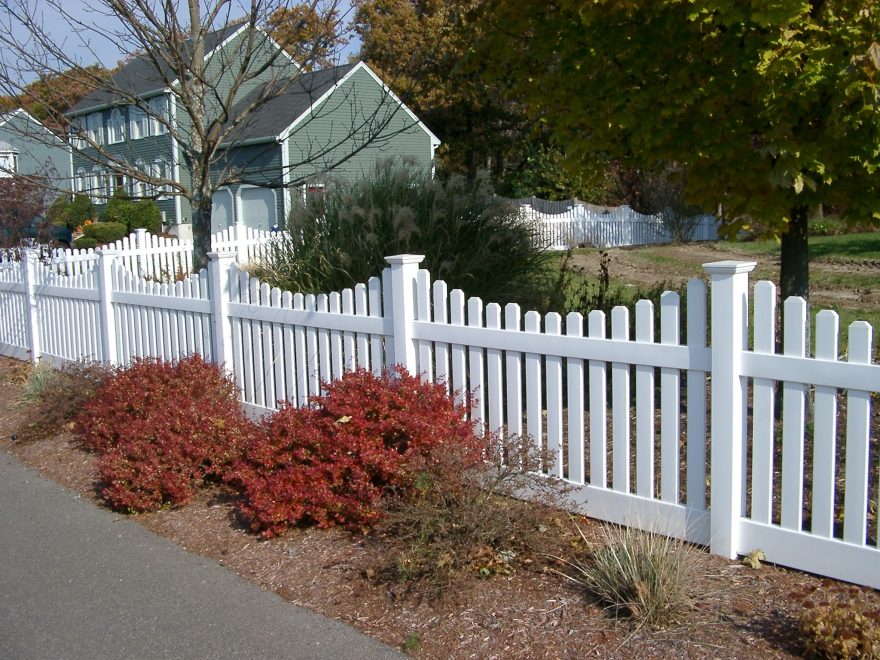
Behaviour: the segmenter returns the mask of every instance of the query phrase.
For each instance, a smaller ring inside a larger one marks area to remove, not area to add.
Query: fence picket
[[[372,317],[379,318],[383,317],[382,300],[382,280],[376,277],[372,277],[368,282],[368,289],[369,315]],[[375,375],[381,373],[384,364],[383,347],[383,340],[381,336],[375,334],[370,336],[370,367]]]
[[[416,304],[416,317],[418,321],[431,322],[431,304],[430,273],[424,269],[420,269],[417,273]],[[431,341],[419,340],[417,345],[418,359],[418,371],[423,382],[434,382],[434,371],[432,361],[432,352]]]
[[[783,385],[782,489],[781,500],[781,523],[784,528],[798,531],[802,530],[803,506],[803,485],[805,409],[805,391],[802,383],[786,381]],[[784,302],[784,355],[789,356],[803,357],[805,353],[807,314],[806,303],[802,298],[792,297]]]
[[[337,330],[330,330],[330,337],[331,375],[333,381],[341,378],[344,372],[344,362],[342,333]],[[334,292],[329,295],[329,312],[335,314],[341,314],[341,297],[339,293]]]
[[[590,485],[603,489],[607,487],[607,369],[606,362],[599,360],[589,360],[589,402],[590,432],[589,436],[590,452]],[[588,316],[588,334],[591,339],[605,339],[606,333],[606,318],[604,312],[597,310],[592,310]]]
[[[478,433],[482,435],[486,432],[486,399],[487,395],[484,366],[484,355],[482,347],[476,346],[471,346],[467,348],[468,364],[468,374],[467,387],[470,394],[470,414]],[[473,328],[483,328],[483,300],[473,297],[467,301],[467,326]]]
[[[697,510],[706,510],[706,478],[707,472],[706,449],[707,423],[707,376],[705,372],[689,368],[686,379],[687,395],[686,448],[686,490],[687,506]],[[698,351],[707,347],[707,291],[705,283],[700,280],[690,280],[687,285],[687,346],[693,350]]]
[[[351,372],[355,370],[356,366],[356,357],[355,334],[346,330],[343,334],[343,368],[345,372]],[[355,315],[354,300],[354,290],[347,288],[342,291],[342,313],[347,316],[351,316]]]
[[[449,369],[449,343],[439,341],[434,343],[435,373],[436,382],[440,382],[446,387],[447,393],[452,393],[452,386]],[[449,324],[449,317],[447,309],[447,305],[449,298],[446,283],[442,281],[436,281],[433,285],[433,301],[434,323],[444,325]]]
[[[584,451],[585,405],[584,378],[584,359],[568,358],[566,367],[567,375],[567,398],[566,405],[567,409],[568,441],[568,467],[567,478],[570,482],[583,485],[585,464]],[[566,336],[583,337],[583,316],[578,312],[571,312],[566,317]]]
[[[866,543],[869,471],[870,457],[869,451],[870,441],[870,392],[850,389],[847,396],[846,446],[846,461],[843,539],[847,542],[861,546]],[[849,362],[857,364],[871,364],[872,327],[864,321],[856,321],[849,326]]]
[[[636,493],[643,497],[652,497],[654,493],[654,454],[655,430],[654,367],[646,365],[635,366],[636,379]],[[636,303],[636,341],[644,343],[654,343],[653,317],[654,311],[652,302],[648,300],[641,300]]]
[[[616,362],[611,365],[612,377],[612,488],[619,492],[630,493],[630,458],[631,454],[630,437],[630,364]],[[629,310],[624,307],[616,307],[612,309],[611,318],[612,325],[611,338],[618,341],[629,341]]]
[[[680,419],[680,402],[681,380],[679,369],[661,368],[660,373],[661,408],[661,427],[660,436],[661,458],[660,469],[661,475],[660,494],[663,501],[675,504],[679,502],[679,474],[680,468],[679,443],[681,438]],[[665,292],[660,298],[661,316],[660,343],[664,345],[680,345],[680,300],[677,292]]]
[[[287,400],[289,396],[288,386],[290,381],[286,376],[286,366],[292,364],[292,356],[285,351],[284,336],[284,331],[290,327],[286,324],[278,323],[271,323],[272,334],[271,339],[272,363],[274,370],[273,378],[274,382],[274,389],[271,397],[268,402],[273,408],[277,407],[276,403]],[[282,308],[282,293],[279,288],[273,287],[270,292],[270,307],[278,309]]]
[[[460,344],[452,344],[451,349],[452,389],[455,394],[456,401],[460,406],[469,405],[471,396],[466,378],[466,355],[465,347]],[[458,289],[451,291],[449,299],[450,311],[450,325],[462,327],[465,323],[464,309],[465,305],[464,293]]]
[[[296,369],[295,367],[297,388],[296,393],[296,405],[301,407],[307,404],[309,395],[310,353],[307,347],[307,337],[306,330],[303,325],[297,324],[294,328],[294,350]],[[299,311],[305,311],[305,299],[302,293],[296,293],[293,297],[293,309]]]
[[[489,432],[503,438],[503,382],[502,351],[494,348],[486,348],[486,367],[487,371],[486,384],[487,388],[486,399]],[[486,328],[496,330],[501,330],[501,307],[496,303],[491,303],[486,306]]]
[[[547,398],[547,473],[552,476],[562,478],[564,471],[563,457],[562,453],[563,445],[563,404],[562,381],[562,358],[555,355],[547,355],[545,359]],[[557,313],[551,312],[545,315],[545,334],[550,337],[561,335],[561,316]]]
[[[306,331],[307,358],[308,372],[308,398],[320,394],[320,380],[321,382],[319,359],[318,332],[314,326],[307,326]],[[305,310],[312,312],[316,311],[316,297],[313,293],[305,296],[304,305]]]
[[[370,362],[369,357],[369,335],[361,332],[356,334],[357,368],[366,370],[369,369]],[[364,284],[360,283],[355,286],[355,314],[361,317],[365,317],[369,315],[367,294],[367,289]]]
[[[294,328],[293,324],[285,323],[283,327],[280,342],[282,346],[283,360],[282,368],[285,385],[283,398],[294,405],[298,405],[297,390],[296,365],[297,356],[294,347]],[[293,294],[287,290],[281,293],[280,307],[288,310],[293,308]]]
[[[833,537],[836,463],[837,411],[837,389],[832,387],[815,386],[815,397],[813,448],[812,519],[811,530],[813,534],[827,538]],[[825,360],[836,362],[838,358],[839,323],[837,314],[831,311],[823,310],[818,313],[816,320],[815,356],[817,360]]]
[[[546,446],[543,435],[543,420],[542,415],[543,407],[541,382],[542,384],[542,366],[541,355],[537,353],[526,353],[525,359],[526,369],[526,421],[528,434],[537,451],[542,451]],[[525,333],[539,334],[541,330],[541,318],[539,312],[529,311],[525,313]]]
[[[321,382],[321,392],[323,392],[324,385],[331,381],[331,354],[330,331],[324,328],[319,328],[317,340],[318,342],[318,363]],[[316,298],[316,309],[319,314],[327,314],[329,310],[329,298],[327,294],[318,294]]]
[[[506,420],[508,438],[514,438],[521,442],[523,432],[522,417],[523,411],[522,388],[522,354],[517,351],[505,351],[506,390],[506,401],[507,405]],[[519,304],[511,303],[505,306],[504,328],[510,332],[521,332],[521,312]]]
[[[775,385],[773,380],[757,378],[753,381],[752,452],[752,484],[751,515],[754,520],[767,524],[771,522],[773,498],[775,395]],[[769,282],[760,282],[755,285],[754,326],[754,349],[756,353],[771,355],[775,353],[776,337],[776,286]]]

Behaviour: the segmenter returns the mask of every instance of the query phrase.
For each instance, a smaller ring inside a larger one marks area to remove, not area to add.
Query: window
[[[88,189],[88,180],[85,168],[78,168],[76,172],[75,188],[77,193],[86,194]]]
[[[124,139],[124,125],[122,112],[118,109],[113,109],[111,112],[109,121],[107,138],[108,144],[112,144],[122,142]]]
[[[103,124],[103,116],[101,112],[91,114],[86,117],[86,134],[89,140],[98,145],[102,145],[104,143],[103,138],[104,129]]]
[[[166,122],[169,121],[169,115],[168,99],[163,95],[151,99],[147,102],[150,110],[149,125],[149,135],[163,135],[167,133],[167,126]]]
[[[114,173],[114,193],[117,191],[127,191],[127,178],[124,174],[118,173]]]
[[[132,179],[131,186],[131,195],[135,198],[144,198],[147,194],[147,185],[143,180],[137,179]],[[146,169],[144,161],[138,159],[135,163],[135,169],[142,173],[146,173]]]
[[[87,133],[85,117],[77,117],[72,120],[69,129],[70,142],[74,148],[79,149],[86,147],[86,142],[82,136]]]
[[[18,170],[18,152],[10,148],[9,150],[0,151],[0,177],[4,178],[13,176]],[[10,145],[6,143],[1,143],[6,147],[10,147]]]
[[[136,106],[129,106],[129,134],[131,139],[139,139],[148,136],[148,117],[144,109]]]
[[[98,203],[102,194],[103,181],[102,172],[100,168],[96,166],[92,170],[89,179],[89,186],[88,184],[89,195],[93,203]]]
[[[151,165],[150,175],[155,179],[171,179],[171,174],[169,165],[164,159],[156,159]],[[160,196],[160,198],[170,192],[170,186],[166,184],[161,185],[155,184],[151,186],[151,194]]]

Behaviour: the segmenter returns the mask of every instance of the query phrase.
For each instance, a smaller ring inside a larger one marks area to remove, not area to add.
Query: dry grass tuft
[[[610,525],[605,528],[605,543],[583,555],[566,562],[572,571],[562,574],[569,580],[582,586],[602,603],[616,616],[627,615],[641,624],[662,626],[675,622],[682,614],[690,609],[696,597],[696,587],[705,559],[705,553],[683,541],[652,532]],[[590,546],[582,531],[575,523],[583,541]]]
[[[70,426],[85,404],[93,395],[95,391],[112,373],[111,369],[98,363],[71,363],[60,369],[54,369],[44,362],[40,362],[31,367],[22,385],[18,401],[25,412],[24,420],[17,430],[16,439],[20,442],[34,441],[70,430]]]

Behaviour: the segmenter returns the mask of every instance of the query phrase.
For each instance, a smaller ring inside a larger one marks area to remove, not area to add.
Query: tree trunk
[[[808,301],[809,295],[809,265],[808,232],[809,206],[796,206],[791,211],[791,221],[788,227],[788,231],[781,236],[781,248],[780,283],[781,296],[783,301],[791,296],[799,296]]]
[[[209,260],[208,254],[211,250],[211,216],[212,204],[210,195],[198,195],[192,199],[193,262],[194,272],[208,267]]]

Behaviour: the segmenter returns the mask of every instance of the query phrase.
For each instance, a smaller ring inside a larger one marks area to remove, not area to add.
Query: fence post
[[[416,317],[415,313],[416,309],[415,301],[418,266],[424,260],[424,255],[403,254],[384,258],[391,265],[391,290],[385,293],[385,317],[390,313],[393,334],[391,343],[392,353],[389,363],[393,365],[401,364],[414,376],[417,368],[416,353],[412,326]]]
[[[37,250],[27,248],[24,252],[24,258],[21,263],[26,300],[28,341],[32,362],[37,363],[41,357],[40,334],[40,322],[38,312],[36,296],[36,272],[38,260]]]
[[[101,358],[104,363],[113,365],[118,363],[117,339],[115,317],[115,312],[112,302],[112,265],[118,251],[104,248],[97,250],[98,258],[98,265],[97,272],[99,299],[99,326],[101,337],[102,354]]]
[[[743,477],[742,463],[746,425],[745,408],[747,383],[742,376],[742,353],[747,343],[749,273],[755,268],[756,263],[729,260],[704,264],[704,269],[711,275],[711,455],[710,459],[711,491],[711,552],[730,558],[735,558],[739,548],[739,520],[742,514],[742,499]]]
[[[231,299],[230,278],[230,270],[235,260],[235,253],[228,251],[222,252],[209,252],[208,276],[209,282],[209,295],[211,304],[213,361],[231,375],[233,370],[232,357],[232,325],[229,316],[229,303]]]

